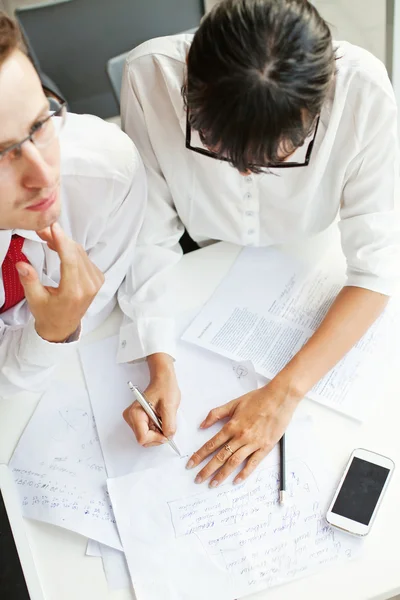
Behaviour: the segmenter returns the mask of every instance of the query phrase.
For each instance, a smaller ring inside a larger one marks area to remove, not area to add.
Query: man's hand
[[[288,393],[287,388],[283,388],[274,379],[268,385],[212,410],[200,426],[202,428],[207,428],[222,419],[230,419],[219,432],[191,456],[186,468],[194,468],[212,454],[217,451],[215,455],[199,473],[195,479],[196,483],[201,483],[214,475],[209,487],[216,487],[222,482],[240,465],[245,462],[244,467],[235,478],[234,483],[240,483],[250,475],[277,443],[285,431],[300,398],[297,394]]]
[[[39,336],[50,342],[63,342],[79,328],[82,319],[104,282],[104,275],[90,260],[82,247],[71,239],[67,237],[60,226],[56,223],[50,227],[37,233],[59,257],[61,262],[60,269],[61,276],[59,286],[55,288],[42,285],[34,268],[25,262],[20,262],[16,265],[29,307],[35,320],[35,327]]]
[[[159,445],[165,443],[168,437],[173,436],[176,430],[176,415],[180,402],[180,391],[177,382],[172,358],[168,355],[163,353],[158,353],[149,356],[147,360],[149,366],[151,381],[144,393],[147,400],[151,403],[156,414],[161,417],[164,436],[159,432],[147,415],[136,401],[124,411],[123,416],[125,420],[132,429],[139,444],[145,447],[149,447]]]

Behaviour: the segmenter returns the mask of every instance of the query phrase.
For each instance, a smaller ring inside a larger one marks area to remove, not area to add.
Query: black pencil
[[[286,460],[285,455],[285,435],[283,435],[279,442],[280,458],[280,485],[279,502],[282,506],[285,502],[286,488],[286,473],[285,464]]]

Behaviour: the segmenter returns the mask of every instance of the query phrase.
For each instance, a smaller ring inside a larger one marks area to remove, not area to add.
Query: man
[[[83,330],[87,331],[101,322],[112,311],[117,291],[127,313],[131,309],[133,290],[133,267],[136,239],[142,223],[146,202],[146,185],[144,168],[137,152],[129,138],[114,126],[90,116],[67,115],[62,104],[51,111],[34,67],[26,55],[17,25],[2,13],[0,19],[0,293],[0,395],[4,396],[21,389],[39,391],[44,388],[54,369],[74,348]],[[125,344],[126,359],[137,358],[132,337]]]
[[[245,465],[234,481],[239,482],[252,472],[283,434],[297,405],[318,380],[325,375],[364,334],[383,309],[399,280],[400,225],[394,205],[398,190],[397,106],[384,66],[369,53],[348,43],[333,43],[328,26],[308,0],[223,0],[204,18],[195,36],[181,35],[153,40],[132,51],[127,61],[122,94],[123,127],[137,145],[147,169],[149,188],[149,218],[143,226],[142,241],[154,245],[147,258],[151,269],[148,292],[136,314],[145,316],[148,324],[157,308],[157,271],[164,281],[167,268],[180,259],[178,241],[185,226],[193,240],[202,245],[220,240],[242,245],[262,246],[304,240],[329,227],[339,213],[341,239],[348,266],[348,280],[313,337],[268,385],[212,411],[201,425],[206,428],[221,419],[229,419],[217,434],[190,459],[188,467],[196,466],[217,451],[195,479],[217,486],[241,463]],[[153,376],[147,394],[158,411],[167,415],[171,435],[180,395],[172,373],[173,346],[163,337],[149,360]],[[161,436],[150,429],[144,412],[135,403],[124,415],[143,445],[162,442]],[[157,322],[160,335],[170,324]]]

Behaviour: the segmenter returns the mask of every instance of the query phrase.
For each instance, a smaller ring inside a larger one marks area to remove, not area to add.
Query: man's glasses
[[[250,168],[265,169],[279,169],[290,168],[305,167],[309,165],[313,148],[317,133],[320,117],[318,117],[316,123],[313,137],[308,146],[304,162],[283,161],[279,163],[275,164],[270,163],[257,165],[256,164],[250,165]],[[191,145],[191,133],[192,129],[190,124],[189,115],[189,111],[187,111],[186,124],[186,148],[205,156],[230,163],[229,158],[218,155],[218,154],[204,148],[196,147]]]
[[[44,148],[58,137],[65,122],[67,109],[66,108],[66,103],[58,103],[53,98],[49,104],[49,111],[48,116],[37,121],[32,127],[28,135],[21,141],[6,148],[0,152],[0,176],[2,171],[10,165],[21,156],[21,150],[24,143],[30,142],[40,149]]]

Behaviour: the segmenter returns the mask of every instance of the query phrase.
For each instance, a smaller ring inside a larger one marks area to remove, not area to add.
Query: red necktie
[[[13,235],[7,252],[2,265],[2,274],[5,297],[4,303],[0,310],[0,314],[19,303],[25,296],[23,287],[20,282],[18,273],[15,267],[16,263],[21,262],[29,262],[26,257],[22,252],[22,249],[25,239],[17,234]]]

